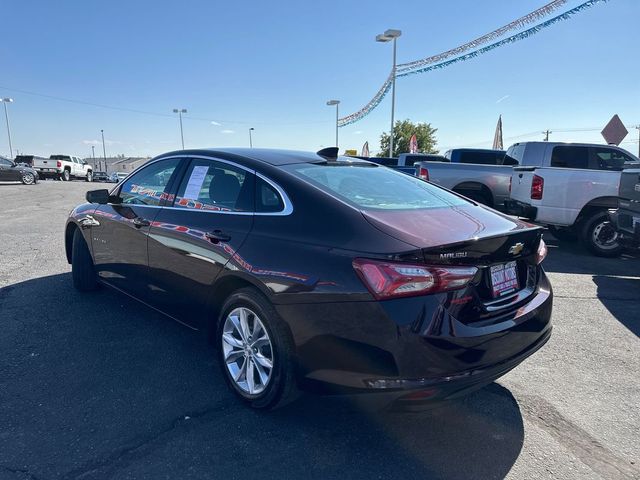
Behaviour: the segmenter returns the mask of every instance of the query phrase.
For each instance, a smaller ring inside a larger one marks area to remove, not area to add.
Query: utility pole
[[[376,42],[387,42],[392,41],[393,46],[392,77],[391,112],[391,125],[390,136],[389,157],[393,157],[394,139],[394,123],[395,101],[396,68],[396,39],[401,36],[402,31],[394,29],[388,29],[383,33],[376,36]]]
[[[187,110],[183,108],[179,109],[175,108],[174,110],[173,108],[173,113],[178,113],[179,115],[179,120],[180,128],[181,140],[182,148],[184,151],[184,139],[183,130],[182,115],[183,113],[187,113]]]
[[[547,142],[549,141],[549,135],[553,132],[548,129],[547,130],[542,132],[543,135],[545,135],[544,141]]]
[[[638,156],[640,159],[640,125],[638,125],[633,128],[636,128],[638,131]]]
[[[9,118],[7,108],[7,103],[12,103],[14,99],[10,98],[0,98],[0,102],[2,102],[4,106],[4,111],[5,115],[7,132],[9,144],[10,153],[10,157],[13,161],[13,155],[11,135],[10,129]]]
[[[104,136],[104,132],[101,128],[102,143],[103,149],[103,155],[105,167],[105,173],[107,170],[107,161],[105,143]]]

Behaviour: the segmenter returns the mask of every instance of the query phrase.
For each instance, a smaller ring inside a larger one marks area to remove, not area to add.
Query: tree
[[[409,145],[412,135],[415,134],[417,138],[418,148],[418,153],[428,153],[433,154],[438,153],[436,146],[437,142],[435,136],[437,129],[432,127],[431,124],[422,122],[414,123],[408,119],[401,121],[396,121],[394,128],[394,151],[392,156],[396,157],[399,153],[409,153],[410,150]],[[381,151],[377,154],[380,158],[388,155],[389,151],[389,134],[385,132],[380,136],[380,147]]]

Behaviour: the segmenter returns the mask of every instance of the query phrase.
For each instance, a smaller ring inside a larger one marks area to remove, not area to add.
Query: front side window
[[[158,206],[162,200],[166,197],[165,191],[169,183],[169,181],[180,161],[181,160],[177,158],[160,160],[150,165],[126,180],[120,189],[119,195],[122,203],[132,205],[145,205]]]
[[[614,170],[618,171],[621,170],[630,164],[636,162],[634,159],[618,150],[604,147],[592,148],[593,152],[593,168],[601,170]]]
[[[12,162],[6,159],[2,158],[0,158],[0,165],[7,166],[12,166]]]
[[[589,151],[588,147],[565,145],[567,146],[555,146],[552,153],[551,166],[554,167],[564,168],[589,169]]]
[[[180,186],[173,207],[195,210],[234,212],[247,212],[253,211],[253,197],[254,175],[244,170],[229,164],[213,160],[201,159],[194,159],[191,163],[184,176]]]
[[[455,195],[412,176],[397,172],[391,169],[377,166],[368,163],[362,164],[342,162],[338,161],[330,164],[294,164],[283,167],[293,174],[327,193],[337,197],[358,208],[370,210],[410,210],[449,207],[466,205],[468,202]]]

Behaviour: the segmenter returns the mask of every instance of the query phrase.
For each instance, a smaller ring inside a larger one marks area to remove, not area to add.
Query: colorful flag
[[[496,150],[502,150],[503,148],[503,140],[502,121],[501,116],[500,114],[497,124],[493,142],[493,149]]]
[[[413,134],[410,140],[410,144],[409,147],[410,153],[417,153],[418,151],[418,145],[417,138],[415,134]]]
[[[362,147],[361,156],[368,157],[370,156],[368,141],[366,141]]]

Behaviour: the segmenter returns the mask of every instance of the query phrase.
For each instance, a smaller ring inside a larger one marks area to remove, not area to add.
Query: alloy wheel
[[[269,383],[273,369],[273,348],[271,340],[265,326],[257,315],[249,309],[244,307],[239,307],[232,310],[225,319],[222,332],[222,345],[225,365],[232,381],[243,392],[250,395],[257,395],[263,392]]]
[[[33,184],[35,182],[35,178],[33,174],[29,172],[25,172],[24,174],[23,172],[22,179],[23,183],[27,185]]]

